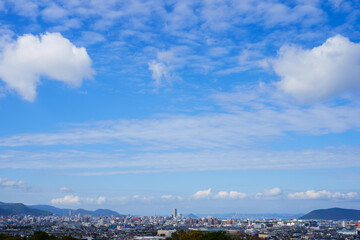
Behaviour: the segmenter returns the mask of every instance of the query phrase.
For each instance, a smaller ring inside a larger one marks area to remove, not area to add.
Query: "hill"
[[[192,218],[196,219],[199,217],[197,216],[192,213],[191,213],[187,215],[188,218]]]
[[[307,219],[328,220],[360,220],[360,210],[349,209],[335,208],[332,208],[328,209],[320,209],[312,211],[309,213],[301,217],[300,219]]]
[[[71,215],[76,215],[81,214],[81,215],[104,216],[124,216],[114,211],[106,209],[98,209],[94,211],[87,210],[83,209],[63,209],[48,205],[34,205],[28,206],[21,203],[6,203],[0,202],[0,216],[19,215],[45,216],[52,215],[64,216],[68,216],[71,210]]]
[[[1,203],[0,206],[0,216],[19,215],[27,215],[40,216],[44,216],[51,215],[51,213],[50,212],[37,209],[32,209],[21,203]]]
[[[30,205],[29,208],[33,209],[37,209],[50,212],[53,214],[61,216],[68,215],[69,215],[69,213],[70,209],[62,209],[58,208],[48,205]]]
[[[87,210],[83,209],[64,209],[58,208],[48,205],[31,205],[33,206],[28,206],[32,209],[37,209],[50,212],[56,215],[63,216],[68,216],[70,212],[70,210],[72,215],[76,215],[80,214],[83,215],[102,216],[113,216],[111,215],[118,216],[124,216],[114,211],[106,209],[98,209],[94,211]]]

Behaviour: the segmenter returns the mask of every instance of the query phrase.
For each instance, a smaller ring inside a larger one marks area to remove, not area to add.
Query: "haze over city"
[[[0,0],[0,202],[53,205],[60,208],[111,209],[123,214],[146,215],[170,215],[175,207],[182,214],[250,213],[306,213],[313,209],[336,207],[359,209],[360,151],[360,31],[360,2],[344,0],[311,1],[249,0],[205,0],[201,1],[143,0],[117,1],[111,0],[69,1],[57,0]]]

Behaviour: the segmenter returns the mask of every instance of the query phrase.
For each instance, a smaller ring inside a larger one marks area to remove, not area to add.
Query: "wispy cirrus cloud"
[[[360,153],[359,148],[337,147],[331,147],[318,150],[314,149],[279,151],[281,150],[252,150],[248,149],[240,150],[210,150],[179,152],[164,152],[130,153],[113,151],[99,152],[76,151],[42,152],[8,151],[0,152],[1,168],[26,169],[74,169],[71,174],[83,176],[94,176],[168,172],[182,172],[197,171],[220,170],[241,170],[252,169],[256,170],[265,169],[309,169],[334,168],[360,167],[360,163],[357,161]]]
[[[227,112],[221,113],[210,113],[199,115],[179,115],[141,120],[122,120],[90,123],[76,128],[70,128],[61,132],[45,133],[21,134],[0,138],[0,146],[7,147],[30,146],[71,145],[98,144],[129,144],[133,146],[142,146],[148,148],[156,148],[160,145],[162,149],[227,148],[244,144],[252,144],[256,142],[262,142],[292,133],[313,136],[331,133],[339,133],[349,130],[358,130],[360,126],[358,119],[360,118],[360,105],[356,102],[337,106],[322,104],[306,107],[288,104],[284,102],[277,106],[270,102],[261,102],[265,99],[250,99],[240,99],[232,99],[238,95],[217,94],[216,97],[221,105],[226,108]]]

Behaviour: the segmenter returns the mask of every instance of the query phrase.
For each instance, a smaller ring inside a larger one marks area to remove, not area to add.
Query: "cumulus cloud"
[[[82,202],[84,202],[94,204],[94,203],[98,204],[102,204],[107,201],[106,197],[102,196],[101,196],[97,198],[84,197],[80,197],[75,195],[67,195],[62,198],[56,198],[51,200],[51,203],[54,204],[79,204]]]
[[[80,198],[79,196],[71,195],[67,195],[62,198],[56,198],[51,200],[51,203],[54,204],[79,204],[80,202]]]
[[[202,199],[209,198],[211,194],[211,188],[210,188],[206,190],[201,190],[196,192],[196,193],[192,195],[193,198],[198,199]]]
[[[27,184],[23,181],[22,180],[18,181],[13,181],[9,180],[6,178],[1,178],[0,176],[0,187],[7,188],[19,188],[23,189],[28,188]]]
[[[314,101],[326,99],[349,90],[360,89],[360,81],[358,77],[360,74],[360,44],[351,42],[349,39],[340,35],[337,35],[330,38],[322,45],[309,50],[294,46],[283,46],[280,50],[277,58],[273,62],[273,68],[276,74],[280,76],[281,80],[278,84],[278,88],[302,102]]]
[[[96,202],[98,203],[96,204],[101,204],[105,202],[106,202],[106,197],[102,196],[98,198]]]
[[[246,197],[248,195],[246,194],[241,192],[233,191],[228,192],[224,191],[220,191],[213,197],[216,199],[242,199]]]
[[[266,189],[261,193],[257,193],[255,196],[255,198],[275,198],[279,197],[282,193],[281,189],[277,187],[270,189]]]
[[[6,84],[7,88],[14,90],[24,99],[31,102],[35,100],[36,96],[36,89],[40,82],[40,78],[43,77],[63,82],[69,86],[74,87],[79,87],[82,83],[83,79],[91,79],[95,71],[91,67],[92,62],[87,53],[85,48],[78,48],[72,44],[69,40],[65,38],[59,33],[47,33],[39,36],[35,36],[30,34],[24,35],[20,37],[15,41],[6,45],[0,58],[0,77]]]
[[[332,192],[324,190],[317,191],[315,190],[307,190],[309,191],[301,192],[289,193],[288,196],[289,199],[353,199],[358,197],[358,193],[354,192],[343,193],[337,192]]]

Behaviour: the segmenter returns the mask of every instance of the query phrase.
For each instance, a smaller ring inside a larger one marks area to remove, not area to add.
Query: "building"
[[[157,232],[157,236],[165,237],[169,237],[170,238],[172,234],[173,233],[177,231],[175,230],[158,230]]]

